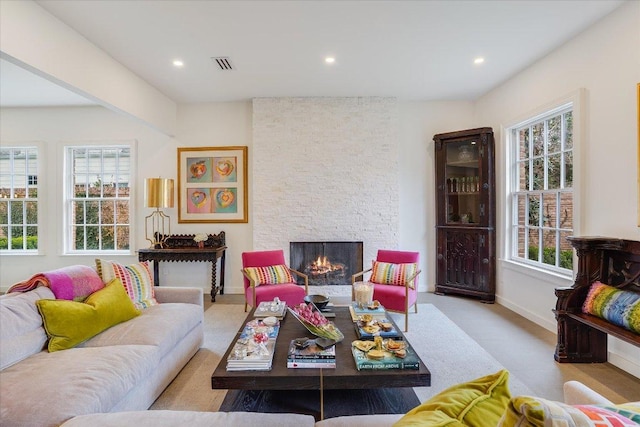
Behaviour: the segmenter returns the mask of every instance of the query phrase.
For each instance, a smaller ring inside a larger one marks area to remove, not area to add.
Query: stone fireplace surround
[[[289,259],[289,242],[302,241],[362,241],[364,266],[368,267],[380,248],[393,249],[398,248],[399,230],[398,107],[396,98],[361,97],[347,98],[257,98],[253,100],[253,145],[249,152],[252,174],[249,178],[254,250],[284,249],[285,259]],[[340,290],[333,288],[331,292],[350,296],[350,288]]]

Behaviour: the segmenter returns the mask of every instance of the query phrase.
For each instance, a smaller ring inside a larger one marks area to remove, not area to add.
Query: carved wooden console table
[[[225,266],[225,256],[226,248],[224,231],[216,235],[209,235],[209,239],[204,242],[204,247],[200,248],[193,239],[194,235],[182,235],[170,236],[165,242],[165,248],[150,248],[138,250],[138,255],[139,261],[153,261],[154,279],[154,285],[159,287],[159,262],[211,262],[211,301],[215,302],[216,293],[224,294]],[[220,284],[217,286],[217,260],[220,259]]]

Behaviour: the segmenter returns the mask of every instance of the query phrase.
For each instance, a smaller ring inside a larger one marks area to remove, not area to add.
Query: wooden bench
[[[621,239],[598,237],[570,237],[568,239],[576,251],[578,262],[577,276],[572,287],[556,288],[557,303],[554,311],[557,322],[558,332],[555,360],[562,363],[594,363],[607,361],[607,336],[610,335],[640,348],[640,335],[595,316],[583,313],[582,308],[592,282],[599,281],[617,288],[640,293],[640,242]]]

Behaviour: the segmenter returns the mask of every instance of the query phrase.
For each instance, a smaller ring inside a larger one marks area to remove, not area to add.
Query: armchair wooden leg
[[[418,313],[418,306],[417,301],[414,305],[415,313]]]
[[[404,332],[408,332],[408,320],[409,322],[408,309],[405,313],[405,325]]]
[[[248,305],[245,299],[244,310],[244,312],[247,312]]]

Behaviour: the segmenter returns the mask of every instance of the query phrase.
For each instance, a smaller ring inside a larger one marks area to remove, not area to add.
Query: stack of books
[[[271,301],[264,301],[259,304],[254,313],[254,317],[258,318],[275,317],[279,320],[283,320],[284,316],[286,315],[287,311],[286,303],[281,301],[279,304],[275,304]]]
[[[240,336],[234,345],[227,359],[226,371],[231,371],[254,370],[264,371],[271,370],[275,349],[275,345],[280,326],[267,326],[260,320],[254,319],[246,324]]]
[[[361,316],[365,314],[369,314],[375,317],[386,317],[386,310],[382,305],[378,305],[376,308],[360,307],[356,302],[352,302],[352,303],[349,307],[350,313],[353,321],[355,322],[359,320]]]
[[[292,340],[289,348],[287,360],[287,368],[336,368],[336,358],[335,345],[323,349],[315,344],[315,341],[311,340],[312,342],[304,348],[298,348],[296,345],[296,340]]]

